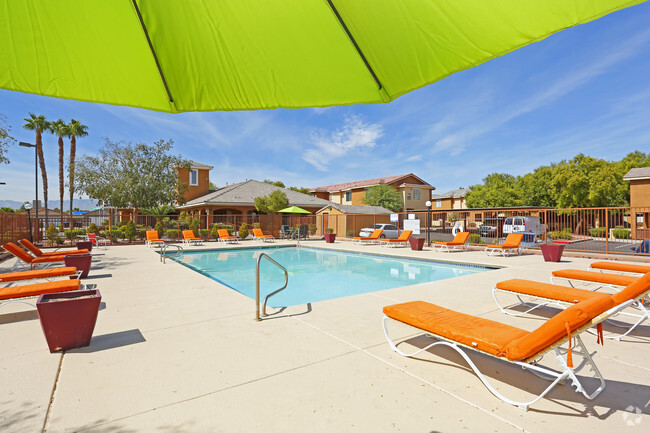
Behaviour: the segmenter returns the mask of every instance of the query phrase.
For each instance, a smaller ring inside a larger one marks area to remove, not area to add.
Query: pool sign
[[[390,214],[390,222],[399,222],[399,215],[397,214]]]
[[[420,220],[411,219],[403,220],[404,230],[411,230],[413,235],[414,234],[420,234]]]

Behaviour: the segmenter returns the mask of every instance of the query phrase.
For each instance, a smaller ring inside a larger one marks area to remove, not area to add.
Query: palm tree
[[[39,165],[41,169],[45,210],[45,227],[48,227],[48,186],[46,168],[44,158],[42,140],[42,132],[46,132],[50,130],[50,124],[44,115],[36,115],[32,113],[29,113],[30,118],[23,118],[26,123],[22,126],[28,130],[35,131],[36,135],[36,149],[39,161]]]
[[[51,123],[51,130],[54,134],[58,136],[58,157],[59,167],[59,188],[60,202],[61,222],[62,224],[63,210],[64,186],[64,144],[63,137],[67,137],[69,134],[67,125],[61,118],[56,121]]]
[[[69,177],[70,199],[70,213],[71,229],[72,231],[73,215],[74,176],[76,147],[76,137],[82,137],[88,135],[87,130],[87,126],[72,118],[70,122],[67,126],[68,132],[68,137],[70,137],[70,150]]]

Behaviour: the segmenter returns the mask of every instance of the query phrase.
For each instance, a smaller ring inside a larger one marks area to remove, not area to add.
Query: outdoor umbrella
[[[308,211],[297,206],[291,206],[278,211],[276,212],[281,213],[292,213],[307,214],[312,213]]]
[[[55,97],[138,107],[167,112],[292,108],[388,102],[406,93],[539,40],[565,28],[590,21],[645,0],[249,0],[32,0],[28,1],[0,0],[0,88]]]

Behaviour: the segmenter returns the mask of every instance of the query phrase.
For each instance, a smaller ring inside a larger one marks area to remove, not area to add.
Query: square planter
[[[87,249],[89,253],[90,252],[92,251],[93,243],[89,241],[80,241],[76,243],[77,250],[78,249]]]
[[[88,276],[89,271],[91,267],[92,256],[89,254],[74,254],[70,255],[65,255],[64,260],[66,266],[76,267],[78,270],[82,271],[80,278],[84,278]],[[70,277],[71,279],[77,277]]]
[[[565,245],[563,244],[542,244],[540,246],[545,262],[559,262],[561,258]]]
[[[426,240],[425,238],[409,238],[409,242],[412,250],[422,250]]]
[[[101,300],[100,290],[94,290],[82,290],[66,292],[44,294],[40,296],[36,304],[40,321],[50,352],[63,351],[86,346],[90,344],[98,313]]]
[[[334,233],[325,233],[324,236],[326,243],[334,243],[336,236],[336,234]]]

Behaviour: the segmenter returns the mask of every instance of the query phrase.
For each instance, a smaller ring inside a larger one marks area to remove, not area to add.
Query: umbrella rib
[[[327,0],[327,1],[338,20],[341,25],[345,31],[348,37],[354,46],[359,55],[363,61],[366,67],[372,76],[377,85],[379,90],[384,89],[382,84],[369,63],[344,21],[336,8],[331,0]]]
[[[149,47],[154,59],[161,79],[169,100],[172,103],[174,103],[173,97],[172,97],[166,80],[162,70],[157,56],[151,41],[149,34],[138,6],[136,0],[132,0],[132,3],[135,9],[141,25],[143,31],[149,45]]]

